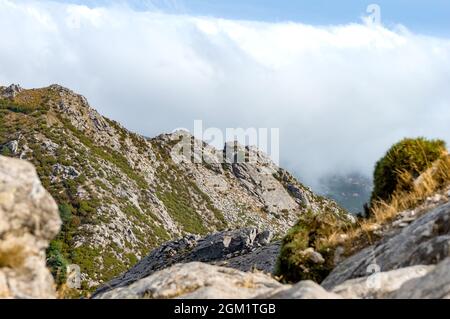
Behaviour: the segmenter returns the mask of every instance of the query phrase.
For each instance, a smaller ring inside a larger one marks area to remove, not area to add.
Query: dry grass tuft
[[[22,266],[26,257],[26,254],[22,245],[16,244],[10,245],[0,245],[0,268],[6,267],[9,268],[18,268]]]
[[[408,189],[407,191],[403,190],[396,190],[389,201],[377,201],[371,206],[371,218],[358,221],[357,227],[350,229],[344,233],[335,233],[324,239],[327,246],[332,247],[342,246],[345,251],[344,255],[348,256],[374,243],[380,237],[375,232],[385,225],[390,223],[400,212],[417,207],[424,203],[428,197],[450,186],[450,156],[445,154],[415,180],[408,172],[401,172],[402,185],[398,189]],[[345,236],[345,240],[340,240]]]

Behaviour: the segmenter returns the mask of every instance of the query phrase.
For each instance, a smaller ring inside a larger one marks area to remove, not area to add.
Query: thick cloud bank
[[[394,30],[362,24],[322,27],[293,23],[263,23],[138,11],[119,5],[94,8],[43,1],[22,1],[0,0],[0,84],[19,83],[26,87],[45,86],[52,83],[60,83],[84,94],[100,112],[147,136],[151,136],[180,127],[192,128],[194,119],[202,119],[205,127],[280,127],[280,158],[283,165],[294,170],[313,185],[320,175],[333,171],[362,170],[370,175],[375,161],[392,143],[405,136],[441,137],[450,142],[450,40],[411,34],[406,28],[399,26]]]

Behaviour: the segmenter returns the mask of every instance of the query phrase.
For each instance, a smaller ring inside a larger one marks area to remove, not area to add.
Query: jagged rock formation
[[[128,271],[113,280],[106,283],[94,293],[94,295],[103,293],[114,288],[127,286],[155,272],[169,267],[178,263],[201,262],[214,263],[218,263],[231,260],[233,261],[228,267],[246,271],[259,264],[266,264],[260,260],[274,263],[277,256],[262,254],[261,248],[269,244],[273,234],[269,231],[258,232],[256,228],[248,228],[216,233],[207,236],[203,238],[194,235],[190,235],[178,240],[168,242],[153,251]],[[253,264],[251,258],[247,255],[257,256],[259,261]],[[240,259],[240,263],[236,262]]]
[[[49,194],[42,186],[32,165],[24,161],[4,157],[0,155],[0,298],[55,298],[55,288],[51,274],[46,267],[45,252],[49,242],[58,233],[61,223],[59,217],[56,203]]]
[[[229,228],[253,227],[271,230],[274,234],[283,235],[305,211],[343,211],[338,205],[315,194],[282,169],[276,166],[268,157],[254,149],[227,145],[224,150],[218,150],[181,132],[148,139],[128,131],[119,124],[104,117],[90,107],[85,98],[56,84],[46,88],[28,90],[15,85],[0,88],[0,154],[26,159],[35,165],[43,184],[57,201],[63,221],[62,231],[52,245],[50,260],[58,260],[57,265],[72,263],[81,266],[84,289],[91,290],[123,272],[163,242],[189,234],[203,235]],[[202,151],[204,156],[196,163],[177,153],[177,147],[186,140]],[[250,154],[257,162],[237,163],[234,158],[243,153]]]

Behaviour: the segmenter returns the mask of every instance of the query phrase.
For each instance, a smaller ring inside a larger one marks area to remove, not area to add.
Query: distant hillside
[[[253,152],[258,157],[258,163],[235,163],[231,161],[220,163],[224,152],[197,141],[192,142],[204,149],[205,153],[212,161],[197,164],[185,159],[180,163],[173,161],[172,148],[183,138],[185,133],[169,134],[150,139],[128,131],[118,123],[102,116],[92,108],[84,97],[58,85],[45,88],[27,90],[14,85],[0,88],[0,153],[4,155],[29,160],[36,166],[40,179],[58,203],[63,226],[56,240],[52,242],[48,251],[48,262],[58,280],[64,280],[63,265],[71,263],[81,266],[84,290],[91,290],[129,268],[154,248],[166,241],[187,234],[205,234],[224,229],[251,226],[270,230],[277,234],[284,234],[305,211],[344,211],[336,203],[315,194],[257,150],[240,147],[234,152]]]
[[[319,193],[320,193],[329,198],[333,199],[349,211],[355,214],[365,211],[363,209],[364,204],[369,202],[372,190],[372,183],[371,179],[359,173],[344,174],[335,174],[326,176],[320,179]]]

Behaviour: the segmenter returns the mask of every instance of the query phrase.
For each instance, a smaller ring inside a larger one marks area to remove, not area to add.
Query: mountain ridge
[[[58,238],[51,243],[48,252],[48,261],[56,277],[66,275],[58,271],[66,264],[72,263],[81,266],[83,290],[91,290],[128,269],[155,247],[166,241],[188,234],[204,235],[221,230],[245,227],[253,227],[270,230],[276,235],[284,234],[305,211],[330,211],[345,215],[346,211],[334,202],[315,194],[262,153],[250,148],[239,146],[232,150],[232,154],[239,152],[256,152],[257,163],[236,163],[227,159],[221,161],[224,151],[215,149],[193,138],[192,143],[201,149],[209,160],[198,163],[177,157],[172,151],[184,133],[163,134],[150,139],[129,131],[118,123],[100,115],[83,96],[59,85],[27,90],[17,85],[0,88],[0,150],[2,154],[32,161],[42,182],[58,203],[63,225]]]

